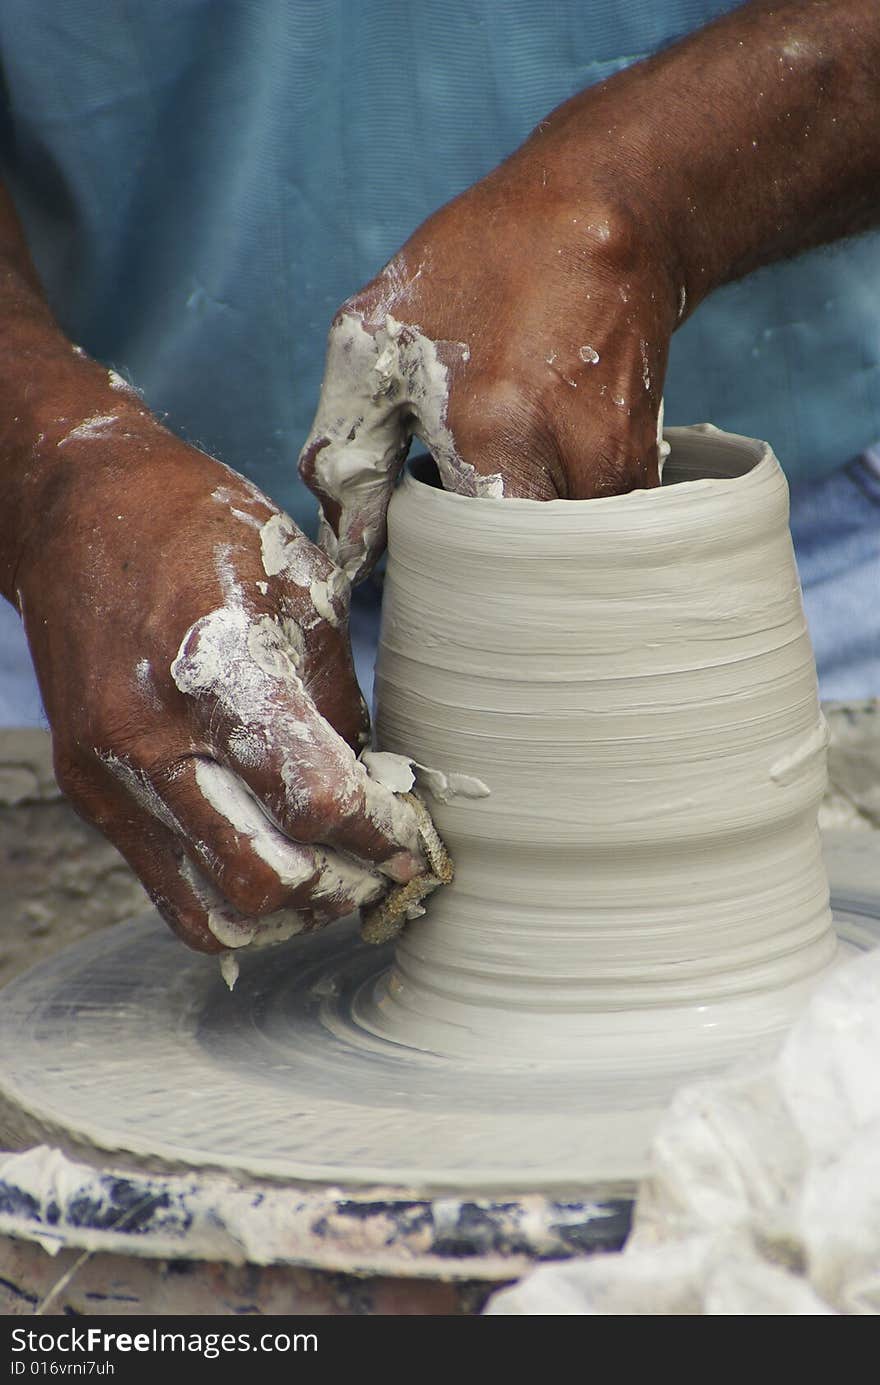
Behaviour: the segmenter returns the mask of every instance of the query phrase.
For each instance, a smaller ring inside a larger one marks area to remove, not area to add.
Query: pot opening
[[[695,425],[688,427],[672,427],[663,434],[672,448],[663,468],[662,488],[702,479],[733,479],[748,474],[770,452],[767,444],[759,440],[722,432],[709,425]],[[408,469],[415,479],[433,488],[443,489],[434,458],[421,452],[409,460]]]

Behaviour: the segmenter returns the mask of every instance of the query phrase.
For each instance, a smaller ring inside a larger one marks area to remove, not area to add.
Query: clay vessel
[[[358,1005],[358,1022],[384,1037],[425,1050],[504,1064],[573,1062],[602,1077],[705,1072],[781,1035],[837,949],[815,817],[825,782],[826,734],[789,531],[787,481],[767,444],[702,426],[666,431],[671,450],[661,489],[581,502],[472,499],[446,493],[411,470],[393,499],[376,700],[378,744],[444,773],[462,793],[436,795],[438,776],[419,777],[432,813],[456,863],[456,880],[431,898],[426,916],[407,927],[390,973]]]

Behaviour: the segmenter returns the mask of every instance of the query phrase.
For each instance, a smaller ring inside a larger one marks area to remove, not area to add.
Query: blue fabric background
[[[317,401],[327,326],[338,303],[374,273],[428,213],[495,165],[557,102],[734,6],[730,0],[503,0],[4,0],[0,8],[0,162],[16,196],[53,304],[72,338],[131,377],[175,429],[251,476],[308,526],[314,509],[295,477],[294,463]],[[827,473],[880,437],[880,239],[873,235],[765,272],[715,295],[674,340],[667,392],[667,422],[704,421],[769,439],[792,478]]]

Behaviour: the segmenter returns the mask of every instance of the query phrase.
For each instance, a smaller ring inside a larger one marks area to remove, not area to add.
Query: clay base
[[[225,1170],[240,1178],[406,1190],[422,1194],[457,1192],[627,1194],[645,1170],[648,1144],[659,1115],[674,1088],[739,1057],[760,1056],[779,1042],[780,1028],[713,1045],[711,1023],[699,1034],[700,1010],[691,1017],[694,1041],[687,1051],[642,1055],[619,1068],[603,1064],[601,1039],[580,1060],[483,1066],[479,1052],[464,1060],[421,1053],[372,1034],[352,1022],[352,997],[368,994],[390,962],[389,953],[357,942],[353,922],[244,958],[236,992],[228,994],[212,959],[185,954],[157,918],[147,918],[86,941],[41,965],[5,989],[0,1002],[0,1047],[14,1058],[14,1070],[0,1082],[3,1111],[0,1140],[17,1147],[42,1142],[143,1168]],[[854,916],[838,918],[839,929],[858,947],[872,944],[876,925]]]

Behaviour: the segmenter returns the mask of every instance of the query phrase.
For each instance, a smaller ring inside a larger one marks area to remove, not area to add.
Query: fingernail
[[[419,857],[407,851],[401,851],[389,858],[378,867],[381,872],[398,883],[406,883],[419,875],[424,873],[426,868],[426,862]]]

